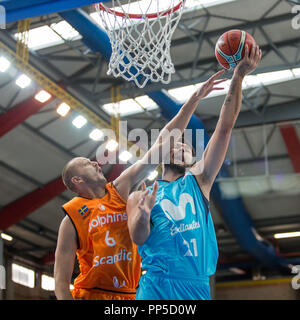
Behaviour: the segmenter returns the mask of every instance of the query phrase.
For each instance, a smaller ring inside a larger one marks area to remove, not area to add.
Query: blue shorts
[[[148,272],[140,278],[139,285],[136,296],[136,300],[211,300],[210,291],[209,278],[202,278],[204,279],[194,278],[184,279],[179,277],[174,278],[160,273],[152,273]]]

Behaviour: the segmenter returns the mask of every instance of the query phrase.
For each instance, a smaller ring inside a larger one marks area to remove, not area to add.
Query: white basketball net
[[[112,48],[112,53],[107,74],[111,74],[117,77],[122,77],[129,81],[134,81],[138,87],[143,88],[149,82],[161,82],[166,84],[171,82],[171,76],[175,71],[170,54],[171,38],[181,17],[184,5],[186,0],[144,0],[140,1],[134,0],[112,0],[110,7],[105,6],[97,3],[96,7],[110,40]],[[125,5],[120,2],[127,2]]]

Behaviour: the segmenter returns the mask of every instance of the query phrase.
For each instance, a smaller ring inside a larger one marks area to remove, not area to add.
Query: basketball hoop
[[[117,77],[122,77],[129,81],[134,81],[139,88],[145,87],[148,82],[155,82],[170,83],[172,74],[176,72],[170,56],[171,38],[177,26],[182,14],[184,5],[186,0],[127,0],[125,5],[122,0],[111,0],[111,7],[107,7],[101,3],[95,5],[105,29],[110,39],[112,49],[112,53],[107,74]]]

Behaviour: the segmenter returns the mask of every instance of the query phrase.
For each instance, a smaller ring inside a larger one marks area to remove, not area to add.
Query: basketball
[[[218,40],[216,44],[215,50],[215,54],[218,61],[221,66],[226,69],[231,70],[235,68],[239,61],[243,59],[245,51],[245,44],[247,44],[250,52],[253,45],[257,45],[254,39],[249,33],[241,30],[230,30],[230,31],[223,33]]]

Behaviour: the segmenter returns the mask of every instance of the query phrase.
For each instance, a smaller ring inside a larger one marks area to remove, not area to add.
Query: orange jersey
[[[62,207],[72,221],[77,232],[78,240],[78,249],[76,253],[80,268],[80,275],[75,279],[73,295],[81,289],[94,291],[98,289],[110,294],[112,293],[135,294],[140,276],[141,268],[141,260],[137,251],[137,247],[131,240],[128,229],[127,224],[126,202],[119,194],[112,183],[106,184],[106,193],[103,198],[89,199],[81,197],[76,197]]]

